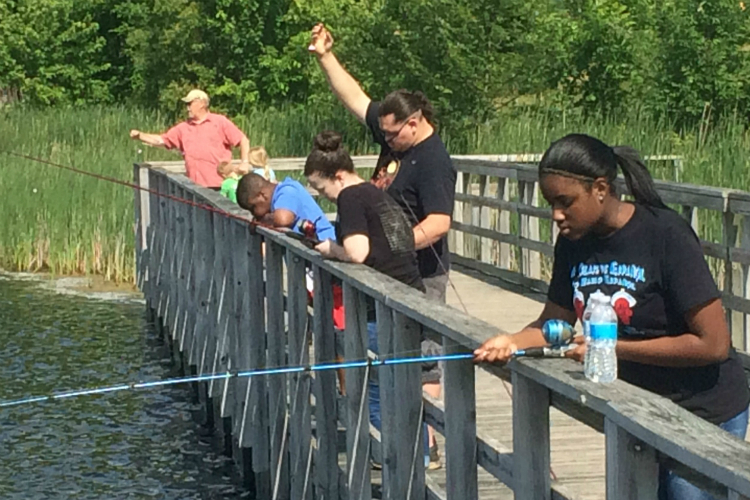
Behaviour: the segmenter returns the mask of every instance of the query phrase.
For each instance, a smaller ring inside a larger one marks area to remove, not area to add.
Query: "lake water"
[[[186,385],[147,390],[133,390],[4,408],[0,408],[0,499],[247,499],[235,467],[220,452],[220,443],[200,435],[199,406],[194,404],[190,387]],[[0,275],[0,401],[35,395],[47,395],[52,391],[96,387],[140,380],[151,380],[177,376],[168,357],[167,347],[160,342],[145,320],[145,306],[136,300],[100,300],[56,293],[35,280],[20,280]]]

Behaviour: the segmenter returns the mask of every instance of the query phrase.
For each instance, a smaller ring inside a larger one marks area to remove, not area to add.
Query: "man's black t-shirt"
[[[685,319],[687,311],[721,297],[703,255],[699,240],[687,222],[674,211],[635,205],[635,211],[630,221],[618,231],[606,238],[588,236],[578,241],[571,241],[561,236],[556,245],[552,279],[548,294],[549,301],[576,313],[580,322],[587,298],[598,289],[610,296],[619,319],[619,339],[642,339],[666,336],[678,336],[689,331]],[[618,366],[620,379],[666,397],[698,416],[718,424],[728,420],[745,410],[750,402],[750,392],[741,363],[732,347],[728,359],[723,362],[701,367],[672,368],[619,360]]]
[[[379,102],[371,102],[366,112],[366,122],[373,135],[374,140],[382,147],[373,179],[380,176],[382,182],[377,182],[377,186],[386,188],[386,192],[398,203],[414,226],[431,214],[453,215],[456,174],[452,161],[441,139],[436,133],[404,152],[392,151],[385,140],[385,136],[379,125],[378,114]],[[444,237],[433,245],[439,257],[440,262],[430,247],[417,251],[420,275],[426,278],[444,274],[450,264],[447,238]]]
[[[424,286],[418,269],[413,234],[410,223],[400,207],[386,193],[369,183],[362,183],[345,188],[340,192],[337,200],[338,216],[337,240],[341,245],[346,237],[359,234],[369,237],[370,251],[364,264],[412,287],[424,292]]]

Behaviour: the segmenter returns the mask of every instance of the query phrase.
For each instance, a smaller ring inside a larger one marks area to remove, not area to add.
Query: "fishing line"
[[[467,353],[452,354],[420,357],[404,357],[365,359],[346,362],[299,365],[250,370],[239,370],[156,380],[126,383],[94,388],[57,392],[46,395],[39,395],[12,400],[0,401],[0,408],[85,396],[118,392],[127,390],[146,389],[215,380],[226,380],[234,378],[247,378],[259,376],[312,372],[318,372],[342,369],[367,368],[418,363],[473,359],[473,354]]]
[[[274,227],[260,222],[256,220],[250,220],[244,217],[233,214],[204,203],[200,203],[161,192],[126,181],[105,175],[95,173],[70,166],[64,165],[40,158],[7,150],[0,149],[0,153],[4,153],[8,155],[58,168],[94,178],[100,180],[131,188],[184,204],[219,214],[234,219],[242,221],[252,226],[258,226],[281,233],[287,232]]]

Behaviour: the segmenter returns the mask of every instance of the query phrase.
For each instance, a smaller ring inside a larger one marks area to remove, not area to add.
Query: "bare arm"
[[[415,246],[417,250],[425,248],[439,241],[442,237],[446,235],[450,229],[451,219],[450,215],[435,213],[427,215],[428,216],[413,228],[415,242]]]
[[[369,238],[361,233],[345,237],[342,246],[328,239],[315,247],[323,256],[336,259],[347,262],[359,263],[360,264],[364,262],[369,254],[370,250]]]
[[[617,340],[617,357],[621,359],[651,365],[675,367],[703,366],[723,361],[727,358],[730,346],[730,337],[721,301],[716,299],[689,312],[686,316],[686,321],[690,332],[678,336],[641,340]]]
[[[273,226],[278,227],[291,227],[294,223],[296,217],[294,213],[288,210],[282,209],[277,209],[272,213],[273,219]]]
[[[241,162],[246,164],[249,163],[249,154],[250,144],[249,139],[245,136],[240,143],[240,154]]]
[[[161,147],[166,148],[166,144],[162,138],[161,135],[144,133],[138,130],[130,130],[130,137],[141,141],[145,144],[156,147]]]
[[[506,334],[501,334],[489,339],[474,352],[475,361],[494,362],[507,362],[516,350],[548,345],[541,331],[543,323],[550,319],[560,319],[574,325],[577,319],[575,312],[564,308],[552,302],[547,301],[543,310],[538,319],[528,325],[521,331],[512,335]]]
[[[309,48],[317,57],[318,62],[333,92],[339,100],[360,122],[364,124],[367,110],[371,100],[363,90],[360,85],[343,67],[332,52],[333,39],[330,33],[320,22],[312,30],[312,38]]]

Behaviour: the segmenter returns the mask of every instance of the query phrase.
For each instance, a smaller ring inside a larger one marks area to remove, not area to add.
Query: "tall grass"
[[[128,188],[7,155],[0,155],[0,266],[10,270],[48,271],[54,274],[100,274],[113,281],[132,281],[134,273],[133,192]],[[613,144],[630,144],[647,154],[671,154],[684,156],[683,182],[750,189],[750,135],[737,117],[725,117],[715,127],[698,124],[692,129],[676,132],[670,123],[647,116],[636,110],[625,116],[597,119],[556,111],[525,111],[505,114],[468,130],[440,131],[451,152],[458,154],[541,153],[553,140],[571,132],[586,132]],[[128,130],[162,131],[170,125],[166,116],[138,109],[112,106],[106,107],[31,109],[16,107],[0,109],[0,148],[37,157],[125,180],[131,180],[133,162],[180,158],[177,153],[144,147],[128,138]],[[343,131],[348,148],[354,154],[374,153],[375,149],[366,130],[339,107],[313,108],[259,109],[234,120],[249,135],[252,144],[264,144],[272,156],[302,156],[308,154],[315,132],[328,128]],[[654,163],[649,166],[657,178],[673,179],[675,173],[669,163]]]

